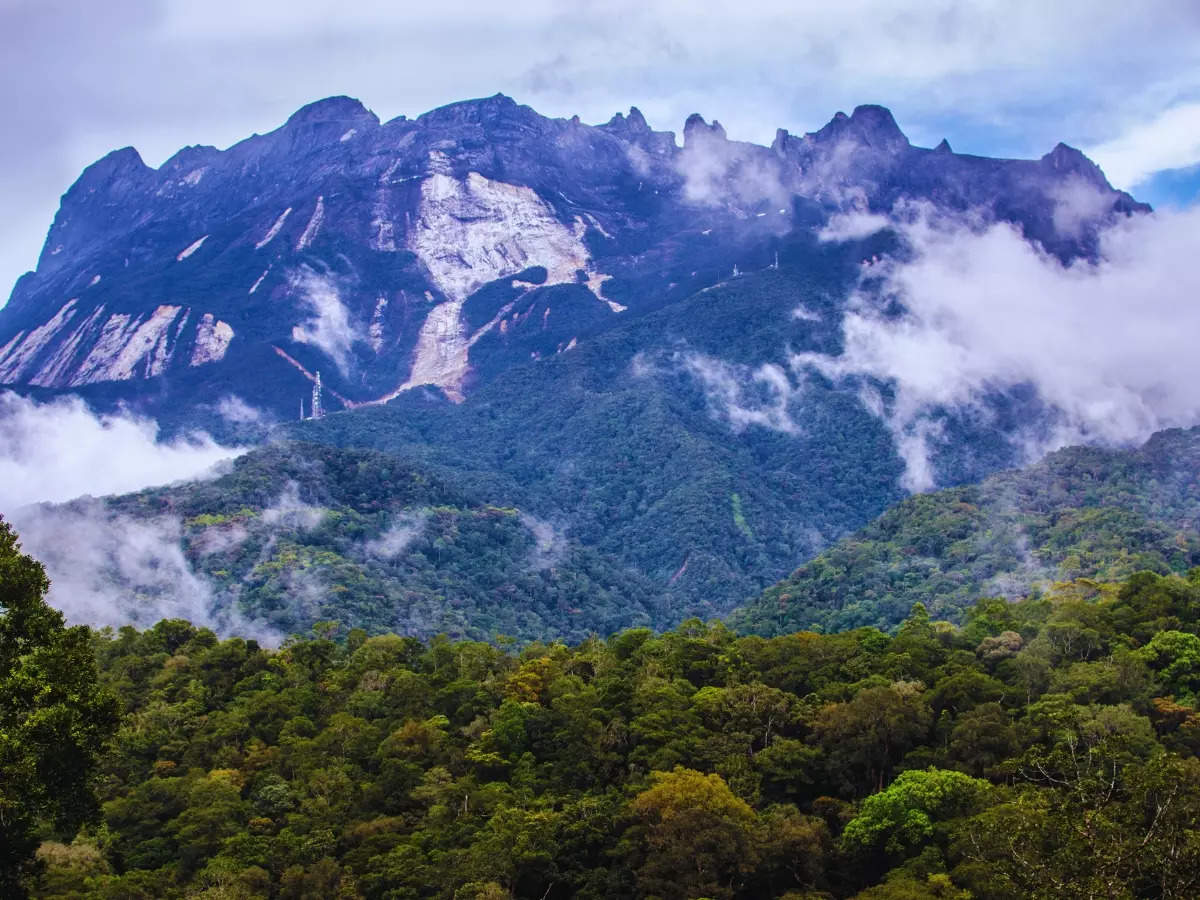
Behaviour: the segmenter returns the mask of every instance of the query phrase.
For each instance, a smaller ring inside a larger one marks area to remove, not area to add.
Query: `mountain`
[[[918,601],[935,617],[956,621],[983,596],[1016,599],[1060,581],[1083,579],[1117,580],[1142,570],[1182,573],[1200,563],[1200,428],[1161,431],[1136,450],[1069,447],[1026,469],[999,473],[976,485],[962,486],[908,498],[850,537],[846,537],[735,613],[730,622],[745,632],[776,635],[802,629],[836,631],[867,625],[888,628],[904,620]]]
[[[81,392],[98,401],[122,399],[154,413],[196,407],[228,393],[291,418],[319,370],[330,410],[379,403],[426,384],[459,402],[501,370],[551,355],[690,295],[738,270],[762,269],[840,209],[890,210],[900,200],[916,200],[1012,223],[1063,258],[1088,252],[1098,224],[1147,207],[1110,188],[1098,167],[1062,144],[1038,161],[995,160],[912,147],[886,109],[865,105],[800,138],[781,130],[770,147],[728,140],[721,125],[694,115],[684,125],[682,147],[671,132],[654,132],[635,108],[599,126],[546,118],[500,94],[384,123],[355,99],[334,97],[300,109],[279,129],[228,148],[187,147],[154,170],[131,147],[115,151],[88,168],[64,196],[35,269],[20,279],[0,317],[0,384]],[[1063,230],[1055,217],[1064,193],[1082,188],[1100,194],[1084,222]]]
[[[599,126],[545,117],[500,95],[383,123],[356,101],[337,97],[301,109],[280,129],[226,149],[187,148],[154,171],[127,148],[92,165],[65,195],[35,272],[22,277],[0,315],[0,383],[39,397],[77,393],[99,408],[121,406],[154,417],[169,435],[201,428],[242,443],[263,438],[273,421],[275,437],[393,453],[443,477],[474,504],[521,509],[652,589],[654,626],[723,615],[904,497],[895,437],[854,387],[780,364],[792,355],[841,353],[843,315],[856,292],[875,290],[872,263],[908,250],[891,228],[830,241],[824,229],[842,213],[882,213],[919,204],[977,222],[1008,222],[1064,261],[1095,254],[1097,230],[1114,219],[1149,209],[1110,187],[1094,163],[1062,144],[1039,160],[995,160],[912,146],[885,108],[864,105],[803,137],[780,131],[770,147],[729,140],[719,123],[690,116],[681,137],[652,130],[636,108]],[[1045,413],[1038,399],[1018,392],[991,398],[987,416],[944,410],[928,450],[939,484],[963,483],[1024,461],[1013,434]],[[296,422],[298,411],[309,417],[318,373],[327,416]],[[1083,216],[1060,214],[1081,191],[1089,198]]]

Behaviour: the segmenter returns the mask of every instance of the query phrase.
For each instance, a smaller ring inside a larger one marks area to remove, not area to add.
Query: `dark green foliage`
[[[113,695],[100,687],[86,627],[65,628],[62,614],[46,605],[43,597],[49,585],[41,564],[21,553],[14,531],[0,518],[0,896],[22,897],[22,874],[31,871],[39,824],[70,835],[96,811],[90,782],[102,744],[117,726],[117,704]]]
[[[1200,428],[1156,433],[1142,448],[1132,451],[1077,447],[1060,451],[1028,469],[998,474],[979,484],[910,497],[852,536],[841,541],[734,614],[731,622],[745,631],[773,634],[804,628],[832,631],[867,625],[888,629],[900,621],[915,603],[924,603],[935,617],[956,621],[979,598],[990,595],[1018,597],[1037,587],[1079,578],[1120,579],[1138,571],[1183,572],[1200,562],[1200,482],[1194,477],[1200,462]]]
[[[306,633],[316,621],[334,620],[375,633],[388,630],[428,637],[438,633],[489,640],[505,634],[526,641],[554,634],[574,640],[639,624],[658,624],[671,614],[660,608],[650,583],[604,555],[570,540],[552,523],[533,519],[519,510],[474,500],[468,489],[401,458],[372,451],[339,449],[311,444],[277,444],[236,459],[228,473],[214,480],[146,491],[108,501],[110,511],[149,519],[167,513],[183,520],[182,545],[191,565],[215,585],[218,604],[284,633]]]
[[[35,884],[37,896],[149,897],[537,898],[600,897],[844,898],[1192,897],[1200,884],[1200,842],[1192,825],[1200,810],[1200,718],[1190,694],[1200,623],[1199,569],[1186,578],[1142,573],[1116,585],[1081,581],[1004,607],[981,600],[959,628],[936,623],[918,606],[892,636],[868,628],[832,635],[739,636],[723,626],[691,620],[661,635],[642,628],[569,646],[532,643],[516,655],[486,643],[376,635],[321,626],[316,636],[270,650],[175,621],[96,634],[93,644],[105,685],[126,699],[127,713],[102,767],[103,827],[40,849],[48,870]]]

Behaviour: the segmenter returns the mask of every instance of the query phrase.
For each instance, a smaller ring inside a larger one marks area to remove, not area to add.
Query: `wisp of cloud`
[[[221,461],[230,459],[246,449],[220,446],[206,434],[195,434],[169,442],[158,442],[158,427],[152,420],[132,415],[95,414],[78,397],[66,397],[42,404],[8,391],[0,394],[0,514],[7,514],[26,504],[38,502],[62,502],[85,494],[95,496],[122,493],[197,477]]]

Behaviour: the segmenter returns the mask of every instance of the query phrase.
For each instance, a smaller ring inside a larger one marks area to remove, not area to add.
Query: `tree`
[[[865,798],[857,816],[848,823],[841,837],[842,845],[849,851],[883,851],[891,857],[901,857],[919,849],[934,838],[937,824],[973,811],[974,806],[986,796],[990,784],[956,771],[930,768],[903,772],[885,790]]]
[[[673,772],[653,772],[653,784],[634,799],[631,810],[645,828],[645,841],[648,853],[638,873],[639,881],[647,894],[680,900],[699,897],[725,898],[733,895],[740,880],[753,870],[757,861],[756,814],[746,803],[734,795],[722,777],[676,766]]]
[[[1200,638],[1193,634],[1177,631],[1165,631],[1158,634],[1144,647],[1136,651],[1136,655],[1146,662],[1149,667],[1156,672],[1165,692],[1183,700],[1193,700],[1200,692]]]
[[[96,802],[88,784],[102,746],[116,729],[118,711],[115,697],[97,686],[97,672],[87,627],[66,627],[62,615],[43,601],[50,584],[41,564],[22,553],[14,530],[0,518],[0,896],[23,896],[22,877],[32,871],[38,822],[45,820],[67,835],[96,811]]]
[[[912,682],[896,682],[890,685],[869,687],[861,690],[848,702],[828,704],[817,711],[813,724],[817,744],[825,750],[827,768],[831,783],[839,783],[846,794],[865,794],[882,789],[890,778],[892,771],[908,750],[920,743],[927,733],[931,715],[920,684]]]
[[[1115,716],[1108,712],[1062,732],[1062,739],[1048,751],[1035,747],[1026,754],[1019,771],[1028,781],[1007,790],[1007,798],[974,816],[956,833],[956,852],[968,862],[962,868],[973,891],[988,882],[987,896],[1046,898],[1148,896],[1167,898],[1192,898],[1200,888],[1200,837],[1193,826],[1200,813],[1200,762],[1149,749],[1134,714]]]

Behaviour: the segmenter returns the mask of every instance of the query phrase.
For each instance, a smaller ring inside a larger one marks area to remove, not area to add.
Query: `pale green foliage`
[[[857,816],[848,823],[842,835],[843,846],[849,850],[874,848],[881,845],[889,853],[898,854],[918,848],[933,837],[936,823],[962,815],[978,802],[990,788],[987,782],[956,771],[932,768],[926,770],[904,772],[886,789],[865,799]]]

